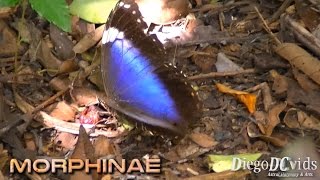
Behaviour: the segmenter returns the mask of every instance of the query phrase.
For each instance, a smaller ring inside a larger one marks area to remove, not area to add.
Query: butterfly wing
[[[193,89],[181,80],[185,78],[173,68],[164,64],[165,60],[168,58],[162,44],[154,37],[146,34],[144,30],[148,27],[143,21],[137,5],[133,0],[123,0],[118,3],[108,19],[103,37],[102,64],[102,71],[106,94],[111,101],[109,105],[121,112],[135,119],[154,126],[157,126],[176,131],[178,126],[184,128],[188,124],[188,120],[192,118],[196,109],[196,99],[191,94]]]

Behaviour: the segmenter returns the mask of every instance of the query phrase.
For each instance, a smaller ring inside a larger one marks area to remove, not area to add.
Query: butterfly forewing
[[[111,105],[119,111],[135,119],[151,125],[173,130],[174,131],[181,131],[177,128],[184,128],[192,118],[196,110],[197,98],[191,95],[193,89],[183,81],[184,77],[173,68],[164,64],[168,57],[164,48],[157,38],[149,35],[145,33],[147,26],[143,21],[137,5],[133,0],[123,0],[118,3],[108,19],[103,37],[102,58],[102,71],[106,94],[112,101]]]

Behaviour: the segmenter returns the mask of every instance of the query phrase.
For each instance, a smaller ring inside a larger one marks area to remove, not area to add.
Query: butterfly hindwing
[[[145,33],[147,26],[143,21],[137,5],[133,0],[123,0],[118,3],[108,19],[103,37],[102,64],[102,71],[106,94],[108,98],[113,100],[112,106],[121,112],[135,119],[154,126],[157,126],[175,131],[180,127],[184,128],[192,117],[195,111],[196,99],[191,95],[192,91],[191,87],[187,85],[181,80],[185,78],[172,67],[168,66],[164,63],[168,57],[163,46],[156,38]]]

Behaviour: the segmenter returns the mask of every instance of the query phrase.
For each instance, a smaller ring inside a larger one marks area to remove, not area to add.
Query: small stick
[[[209,78],[218,77],[233,76],[243,74],[255,73],[256,72],[255,69],[247,69],[245,70],[238,71],[222,72],[212,72],[210,73],[197,75],[188,77],[188,80],[193,80],[204,79]]]
[[[271,17],[268,22],[270,23],[273,22],[279,18],[280,16],[293,1],[294,0],[285,0],[280,7]]]
[[[211,44],[230,43],[235,43],[253,41],[259,38],[263,38],[263,35],[260,33],[256,33],[258,34],[254,34],[243,36],[238,37],[236,36],[226,36],[225,34],[221,34],[213,35],[209,37],[201,37],[197,39],[193,40],[180,42],[175,42],[179,45],[178,46],[188,47],[186,46],[192,46],[205,43]]]
[[[320,40],[312,34],[306,29],[294,20],[288,16],[285,16],[284,19],[285,22],[293,32],[296,36],[298,41],[299,41],[312,51],[315,54],[320,57]]]
[[[48,99],[40,104],[36,107],[35,106],[34,110],[30,113],[33,114],[39,111],[50,104],[57,98],[64,94],[65,92],[69,90],[69,87],[65,89],[60,91],[53,96]]]
[[[34,119],[46,126],[46,128],[53,128],[59,131],[67,132],[73,134],[79,134],[79,128],[81,124],[79,123],[70,122],[66,122],[57,118],[51,116],[46,113],[47,112],[40,111],[38,116]],[[124,129],[120,127],[115,131],[108,131],[96,129],[92,132],[90,134],[91,137],[95,137],[101,135],[108,137],[116,137],[121,135],[124,131]],[[89,125],[85,128],[89,131],[94,127],[93,125]]]
[[[254,8],[259,17],[262,22],[264,26],[264,28],[270,35],[276,43],[278,45],[282,44],[281,43],[281,41],[273,34],[271,30],[267,24],[267,23],[264,19],[256,6]]]
[[[220,30],[223,31],[224,31],[224,20],[225,18],[223,12],[220,12],[219,14],[219,18]]]

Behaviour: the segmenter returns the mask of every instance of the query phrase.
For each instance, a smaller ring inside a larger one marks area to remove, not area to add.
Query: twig
[[[42,109],[47,106],[51,104],[52,102],[56,100],[56,98],[57,98],[62,95],[67,91],[69,90],[69,87],[65,89],[60,91],[53,96],[48,99],[36,107],[34,109],[31,113],[32,114],[34,114]]]
[[[264,26],[264,28],[276,43],[278,45],[282,44],[281,43],[281,41],[273,34],[271,30],[267,24],[267,23],[264,19],[256,6],[254,8],[259,17],[262,22]]]
[[[233,36],[235,37],[223,35],[219,34],[208,37],[205,37],[193,40],[180,42],[173,42],[179,46],[185,46],[183,47],[206,43],[211,44],[226,43],[238,43],[252,41],[258,38],[263,38],[263,36],[261,33],[258,33],[254,34],[246,36]]]
[[[288,16],[285,16],[284,18],[285,24],[289,25],[289,28],[292,29],[293,33],[296,35],[297,39],[307,47],[315,54],[319,57],[320,57],[320,40],[316,37],[294,20]]]
[[[280,7],[272,16],[268,21],[270,23],[271,23],[278,19],[280,16],[293,1],[294,0],[285,0]]]
[[[36,118],[37,121],[43,124],[49,128],[54,128],[57,130],[74,134],[79,134],[80,123],[68,122],[55,118],[42,111],[40,111],[39,114],[40,116]],[[97,136],[102,135],[108,137],[116,137],[120,135],[124,131],[120,128],[116,128],[118,129],[115,131],[109,131],[99,130],[95,129],[94,132],[90,133],[90,136]],[[90,131],[91,128],[89,127],[85,128]]]
[[[223,31],[224,31],[224,22],[225,18],[223,12],[220,12],[219,15],[219,20],[220,30]]]
[[[194,76],[188,77],[188,80],[196,80],[209,78],[218,77],[233,76],[243,74],[255,73],[256,72],[255,69],[247,69],[245,70],[238,71],[222,72],[213,72],[206,74],[202,74]]]

